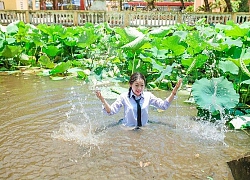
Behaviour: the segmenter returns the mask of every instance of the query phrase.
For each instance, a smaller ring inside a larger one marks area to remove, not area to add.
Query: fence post
[[[231,17],[232,15],[232,21],[233,19],[234,23],[237,23],[237,18],[236,13],[232,12]]]
[[[129,11],[123,11],[124,15],[124,27],[126,27],[130,25],[129,18]]]
[[[25,19],[26,23],[30,23],[30,14],[29,10],[26,10],[25,13]]]
[[[74,11],[73,16],[73,22],[74,26],[78,26],[78,11]]]
[[[181,23],[179,24],[184,23],[182,22],[183,18],[183,16],[182,18],[183,14],[184,13],[177,13],[177,23]]]

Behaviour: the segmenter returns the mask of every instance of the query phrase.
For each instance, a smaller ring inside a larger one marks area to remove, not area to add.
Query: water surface
[[[195,107],[182,103],[187,98],[187,94],[181,95],[174,101],[168,110],[159,112],[155,108],[150,108],[150,120],[153,122],[139,131],[135,131],[117,124],[118,120],[122,117],[122,111],[115,116],[107,116],[102,113],[100,101],[95,96],[87,84],[84,84],[81,80],[71,79],[60,81],[53,81],[48,78],[30,75],[23,75],[17,76],[12,75],[8,76],[0,76],[0,153],[0,179],[92,179],[155,179],[170,179],[177,180],[214,178],[219,180],[224,179],[233,180],[232,173],[225,162],[241,157],[250,150],[250,144],[249,137],[245,132],[233,131],[222,132],[220,128],[210,124],[192,120],[196,113]],[[153,92],[158,97],[165,98],[168,92]],[[111,103],[115,100],[107,100]]]

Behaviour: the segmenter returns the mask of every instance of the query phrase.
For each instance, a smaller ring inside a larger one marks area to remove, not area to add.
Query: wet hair
[[[146,81],[144,75],[138,72],[136,72],[134,73],[130,76],[129,84],[132,85],[136,80],[141,79],[143,80],[146,85]],[[128,97],[130,97],[131,93],[132,87],[129,88]]]

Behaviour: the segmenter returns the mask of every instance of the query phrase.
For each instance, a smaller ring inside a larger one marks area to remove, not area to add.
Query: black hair
[[[136,80],[141,79],[143,80],[146,85],[146,80],[143,74],[139,73],[140,72],[137,72],[133,73],[130,77],[129,84],[132,85]],[[130,97],[132,88],[131,85],[129,88],[128,97]]]

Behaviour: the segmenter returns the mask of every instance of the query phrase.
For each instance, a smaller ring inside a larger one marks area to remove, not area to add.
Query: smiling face
[[[131,87],[133,92],[136,96],[140,96],[142,92],[143,92],[145,87],[145,83],[143,79],[141,78],[139,78],[136,80],[131,84],[130,83],[130,87]]]

